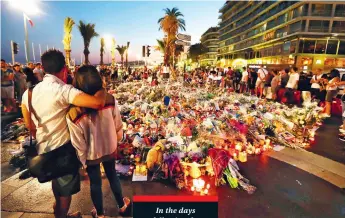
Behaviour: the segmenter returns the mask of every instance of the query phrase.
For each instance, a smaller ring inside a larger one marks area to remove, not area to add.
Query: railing
[[[331,16],[331,10],[324,10],[320,11],[313,11],[311,12],[311,16]]]
[[[329,28],[328,27],[318,26],[309,26],[309,32],[328,32],[329,30]]]
[[[332,33],[345,33],[345,28],[341,27],[333,27],[332,29]]]
[[[343,11],[335,11],[335,15],[333,16],[338,17],[345,17],[345,10]]]

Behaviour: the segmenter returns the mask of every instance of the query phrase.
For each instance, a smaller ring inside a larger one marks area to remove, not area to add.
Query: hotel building
[[[219,38],[218,27],[211,27],[202,35],[200,41],[202,42],[201,43],[205,49],[206,50],[205,53],[200,56],[200,66],[216,66],[217,58],[218,46]]]
[[[260,64],[264,64],[268,68],[281,68],[289,66],[296,66],[300,69],[306,71],[313,71],[320,68],[326,72],[333,68],[345,70],[345,1],[328,1],[322,2],[308,1],[227,1],[220,10],[219,37],[219,47],[217,59],[217,65],[223,67],[239,67],[243,66],[256,67]]]

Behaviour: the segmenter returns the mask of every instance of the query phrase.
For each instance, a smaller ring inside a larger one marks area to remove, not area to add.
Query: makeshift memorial
[[[239,173],[239,169],[235,161],[247,162],[247,155],[258,155],[276,145],[282,145],[294,148],[302,148],[311,143],[316,131],[322,120],[320,113],[322,109],[315,103],[308,102],[301,107],[288,108],[287,106],[248,95],[233,93],[225,93],[223,89],[212,86],[196,88],[193,84],[167,83],[163,81],[157,86],[153,87],[141,82],[126,83],[119,85],[113,93],[119,102],[125,129],[128,139],[123,145],[119,145],[120,158],[123,163],[130,164],[140,170],[142,165],[146,163],[147,169],[154,174],[151,180],[160,179],[168,179],[175,183],[178,188],[200,189],[194,182],[205,176],[213,179],[216,185],[225,184],[224,175],[231,187],[240,187],[252,194],[256,189]],[[129,157],[132,153],[135,160],[131,161]]]

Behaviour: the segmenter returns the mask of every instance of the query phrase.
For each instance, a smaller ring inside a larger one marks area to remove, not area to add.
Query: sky
[[[36,62],[39,62],[39,43],[43,52],[48,48],[54,47],[62,51],[63,27],[64,19],[68,16],[74,19],[75,23],[79,23],[79,20],[96,24],[95,29],[100,36],[105,35],[110,35],[114,37],[117,45],[126,45],[127,41],[130,41],[129,58],[130,61],[138,60],[141,56],[143,45],[157,45],[156,39],[161,39],[165,35],[159,30],[158,19],[164,16],[163,8],[170,8],[177,7],[183,13],[186,24],[186,31],[179,31],[182,33],[191,35],[192,40],[192,44],[199,42],[202,34],[211,26],[217,26],[218,22],[219,10],[224,3],[223,1],[122,1],[46,1],[38,3],[41,13],[34,15],[28,15],[35,25],[32,28],[28,23],[28,30],[31,62],[35,60],[33,58],[32,43],[34,44],[35,58]],[[24,28],[22,12],[14,8],[6,1],[1,1],[1,57],[9,62],[11,61],[11,52],[10,41],[12,40],[18,43],[19,47],[19,52],[15,57],[18,62],[25,63],[24,38]],[[76,64],[80,64],[83,47],[83,40],[75,24],[72,33],[72,53],[71,57],[76,60]],[[99,63],[100,57],[100,37],[92,39],[90,46],[90,61],[93,65]],[[158,52],[153,52],[152,59],[156,59],[162,55]],[[120,58],[116,50],[116,60],[119,62]],[[106,64],[108,60],[108,52],[104,58]]]

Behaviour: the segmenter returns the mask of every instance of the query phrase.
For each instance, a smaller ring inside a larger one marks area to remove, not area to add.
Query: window
[[[329,40],[327,44],[327,47],[326,54],[336,54],[338,42],[337,40]]]
[[[326,46],[327,42],[326,40],[317,40],[316,46],[315,49],[315,53],[318,54],[324,54],[326,50]]]
[[[292,18],[296,18],[300,16],[301,16],[302,12],[302,6],[297,8],[296,7],[293,11],[293,15]]]
[[[281,55],[282,53],[282,44],[278,45],[275,45],[273,48],[272,56]]]
[[[331,4],[312,4],[312,8],[311,13],[312,16],[331,16],[332,6]]]
[[[290,53],[292,54],[296,52],[297,41],[291,41],[290,48]]]
[[[286,41],[283,45],[283,54],[289,54],[290,50],[290,47],[291,43],[289,40],[287,43]]]
[[[303,47],[303,53],[314,53],[315,47],[315,40],[304,40]]]
[[[326,21],[322,20],[324,21],[314,20],[310,20],[309,23],[309,32],[328,32],[329,28],[329,21]]]
[[[297,21],[299,22],[296,22],[290,25],[290,33],[292,33],[297,32],[301,30],[301,21]]]
[[[339,54],[344,55],[345,55],[345,41],[340,41],[339,47],[338,50],[338,55],[341,55]]]
[[[336,6],[335,13],[335,17],[345,17],[345,4],[339,5],[341,4],[337,5]]]
[[[271,47],[267,48],[267,49],[265,53],[267,52],[267,55],[265,56],[272,56],[273,49],[274,48]]]
[[[345,21],[335,21],[334,20],[333,25],[332,33],[345,33]]]

